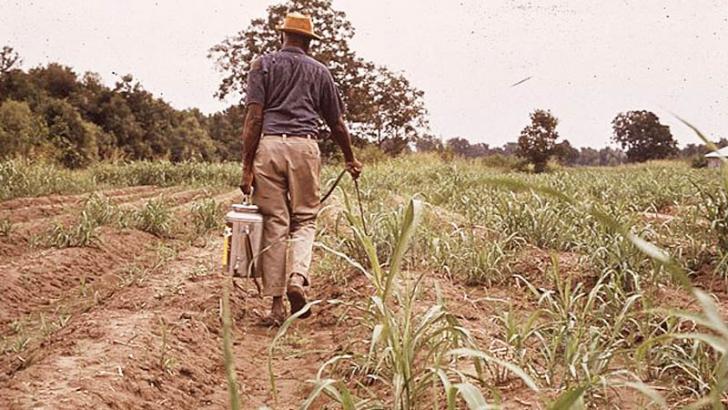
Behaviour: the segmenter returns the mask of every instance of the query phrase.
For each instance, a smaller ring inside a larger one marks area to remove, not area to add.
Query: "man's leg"
[[[281,151],[282,144],[278,141],[273,139],[262,139],[259,145],[254,164],[255,181],[254,190],[254,202],[259,208],[264,217],[261,247],[261,254],[258,259],[262,273],[263,295],[273,297],[271,316],[276,321],[285,319],[285,311],[282,300],[287,285],[286,259],[287,241],[289,233],[289,211],[287,201],[287,188],[286,163]]]
[[[292,314],[301,309],[306,303],[304,288],[310,284],[309,271],[312,258],[312,251],[316,230],[316,218],[320,208],[319,186],[320,162],[320,154],[316,140],[299,139],[289,144],[289,188],[291,209],[290,210],[290,241],[287,260],[287,274],[289,278],[288,293]],[[308,317],[307,313],[301,317]]]

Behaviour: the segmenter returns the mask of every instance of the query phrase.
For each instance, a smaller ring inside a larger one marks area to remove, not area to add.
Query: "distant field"
[[[592,408],[646,408],[655,397],[638,392],[651,385],[674,409],[706,395],[723,379],[719,362],[724,335],[708,328],[728,315],[728,199],[716,170],[695,170],[675,161],[606,168],[566,169],[542,175],[507,172],[470,161],[416,155],[367,165],[360,184],[368,235],[363,231],[353,185],[347,177],[321,213],[311,296],[319,301],[314,318],[294,323],[269,351],[275,331],[252,326],[266,306],[248,281],[239,281],[231,296],[236,371],[243,408],[291,408],[306,403],[312,408],[339,408],[331,402],[357,403],[363,408],[445,408],[449,400],[457,409],[483,400],[510,408],[543,408],[569,391]],[[239,164],[137,162],[126,165],[100,165],[76,172],[18,161],[0,163],[0,295],[0,407],[97,407],[101,406],[138,407],[148,403],[173,408],[227,407],[223,357],[220,300],[224,278],[219,271],[220,230],[223,212],[238,198]],[[624,233],[629,232],[665,249],[694,285],[716,295],[713,322],[680,315],[673,310],[702,311],[691,292],[678,284],[673,269],[639,249]],[[327,166],[322,187],[327,188],[339,169]],[[271,392],[268,365],[272,369],[276,395]],[[701,339],[682,336],[687,333],[709,334]]]
[[[81,170],[70,170],[47,163],[35,163],[29,160],[16,160],[12,161],[0,161],[0,201],[20,197],[59,194],[75,194],[116,187],[125,187],[141,185],[152,185],[167,187],[176,185],[217,187],[226,186],[238,186],[240,179],[241,168],[239,163],[198,163],[194,162],[180,163],[139,161],[123,164],[100,163]]]

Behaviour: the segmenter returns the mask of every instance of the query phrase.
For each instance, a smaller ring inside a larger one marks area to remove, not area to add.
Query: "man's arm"
[[[331,137],[339,146],[344,156],[346,163],[346,168],[353,178],[357,179],[361,173],[362,169],[362,164],[354,158],[354,156],[351,145],[351,139],[349,131],[344,121],[343,114],[343,104],[336,86],[330,72],[326,72],[326,75],[322,77],[321,90],[321,114],[331,131]]]
[[[248,75],[248,81],[246,101],[246,115],[244,121],[242,138],[243,154],[242,162],[243,168],[243,174],[240,187],[244,194],[251,195],[254,178],[253,169],[253,164],[259,141],[261,137],[263,121],[263,106],[265,102],[265,96],[264,75],[261,58],[253,60],[251,66],[251,70]]]
[[[354,179],[357,179],[361,173],[363,165],[353,157],[354,156],[351,145],[351,139],[350,134],[342,116],[339,116],[337,120],[328,124],[331,131],[331,137],[339,146],[344,156],[347,171],[351,174]]]
[[[253,177],[253,163],[262,132],[263,118],[263,107],[259,104],[249,104],[246,110],[246,114],[244,122],[242,138],[243,164],[243,176],[240,188],[244,194],[249,195],[252,191]]]

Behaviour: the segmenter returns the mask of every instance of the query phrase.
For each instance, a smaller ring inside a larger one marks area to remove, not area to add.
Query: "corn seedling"
[[[47,245],[58,248],[77,247],[82,247],[94,245],[98,239],[98,235],[96,231],[98,224],[86,211],[82,211],[79,220],[76,225],[67,227],[62,224],[56,223],[47,234]]]
[[[168,206],[160,199],[147,201],[140,210],[136,211],[134,216],[136,228],[160,237],[164,237],[169,235],[171,230],[171,212]]]
[[[204,200],[196,202],[191,208],[194,228],[194,232],[199,235],[204,234],[212,230],[220,228],[223,215],[222,214],[220,205],[213,198],[209,198]]]
[[[6,219],[0,220],[0,236],[6,237],[10,236],[10,234],[13,228],[13,224],[12,223],[9,219],[5,218]]]

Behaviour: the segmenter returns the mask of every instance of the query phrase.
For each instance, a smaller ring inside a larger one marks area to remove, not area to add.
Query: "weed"
[[[168,325],[164,319],[160,319],[159,323],[161,331],[161,338],[160,359],[159,364],[161,369],[165,372],[170,375],[174,375],[176,364],[177,364],[176,359],[169,354],[168,337]]]

